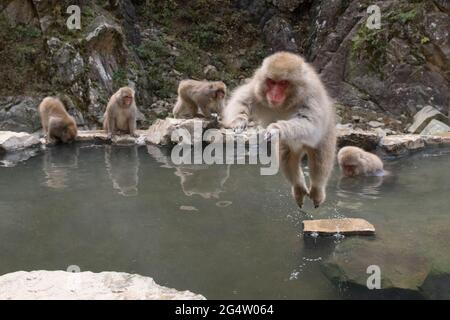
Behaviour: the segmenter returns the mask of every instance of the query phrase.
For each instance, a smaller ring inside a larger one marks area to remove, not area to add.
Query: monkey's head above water
[[[304,85],[304,69],[306,64],[301,56],[287,52],[278,52],[264,59],[262,66],[255,72],[255,77],[257,84],[255,89],[257,93],[256,96],[264,99],[268,107],[277,109],[282,108],[287,108],[291,107],[291,103],[298,100],[297,98],[299,89]]]
[[[129,108],[134,100],[134,97],[135,93],[133,89],[129,87],[123,87],[119,89],[119,95],[120,103],[122,108]]]

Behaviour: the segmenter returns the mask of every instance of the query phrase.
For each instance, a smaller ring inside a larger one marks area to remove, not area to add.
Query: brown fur
[[[63,104],[59,99],[51,97],[45,97],[39,106],[39,112],[44,133],[47,142],[51,142],[60,141],[64,143],[68,143],[73,141],[77,135],[77,128],[75,120],[67,112]]]
[[[384,172],[383,171],[383,162],[377,155],[367,152],[360,148],[351,146],[348,146],[341,149],[338,153],[338,162],[342,172],[346,176],[372,175]]]
[[[110,138],[119,132],[122,133],[127,133],[136,137],[136,119],[137,109],[135,101],[135,93],[133,89],[129,87],[122,87],[110,98],[104,116],[103,127],[107,132]],[[125,100],[126,98],[132,101],[126,106]]]
[[[317,208],[326,198],[325,188],[334,164],[336,139],[335,132],[335,112],[330,99],[319,77],[312,67],[304,61],[301,56],[286,52],[279,52],[268,57],[264,60],[262,66],[258,68],[249,82],[239,87],[233,92],[229,101],[224,109],[223,125],[238,131],[245,129],[250,119],[271,131],[276,129],[280,134],[280,154],[282,170],[292,186],[293,195],[298,205],[302,207],[304,196],[308,194]],[[268,101],[266,94],[268,89],[267,84],[268,79],[279,81],[288,81],[289,84],[285,92],[285,99],[280,105],[274,105]],[[308,158],[308,163],[310,171],[310,188],[307,188],[300,163],[305,154]]]
[[[180,82],[178,89],[178,98],[175,106],[173,112],[175,118],[191,118],[197,116],[200,109],[204,117],[210,118],[212,112],[220,114],[227,89],[225,84],[220,81],[214,82],[190,80],[184,80]]]

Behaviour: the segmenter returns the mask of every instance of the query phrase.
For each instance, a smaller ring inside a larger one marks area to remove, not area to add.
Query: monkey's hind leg
[[[331,174],[333,168],[334,162],[334,147],[330,144],[329,146],[321,147],[316,149],[308,148],[307,152],[308,160],[308,164],[310,171],[310,181],[311,185],[310,189],[309,196],[313,202],[316,208],[320,206],[325,200],[326,196],[326,185]]]
[[[281,168],[285,176],[288,180],[292,186],[292,194],[297,204],[301,208],[303,205],[305,196],[308,195],[308,190],[305,181],[303,172],[300,166],[300,161],[304,154],[300,151],[295,152],[288,147],[280,144],[280,154]]]

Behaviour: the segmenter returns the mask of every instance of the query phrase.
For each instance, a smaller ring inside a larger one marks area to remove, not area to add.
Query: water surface
[[[349,297],[348,293],[333,285],[322,273],[320,265],[333,252],[335,244],[349,239],[313,239],[303,236],[300,223],[307,218],[292,201],[288,184],[281,174],[273,176],[261,176],[257,165],[173,166],[168,151],[153,146],[133,147],[102,146],[85,144],[50,148],[34,157],[13,167],[0,167],[0,274],[21,270],[66,270],[69,265],[78,265],[82,271],[120,271],[150,276],[159,284],[202,294],[210,299],[337,299]],[[386,168],[392,172],[392,176],[342,180],[337,169],[329,184],[327,201],[319,210],[313,210],[309,201],[305,210],[316,218],[341,217],[363,217],[376,226],[378,234],[373,241],[435,257],[450,258],[450,242],[439,241],[439,236],[450,232],[449,203],[450,149],[436,149],[400,159],[386,160]],[[349,296],[357,298],[359,293],[355,292]]]

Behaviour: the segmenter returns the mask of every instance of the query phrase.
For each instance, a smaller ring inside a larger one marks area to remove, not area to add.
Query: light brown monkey
[[[286,52],[278,52],[266,58],[261,67],[257,69],[249,82],[237,88],[233,93],[224,110],[222,123],[227,127],[232,128],[237,132],[243,131],[247,126],[250,119],[267,128],[265,136],[269,141],[274,132],[278,132],[280,139],[280,157],[282,170],[292,186],[292,193],[298,205],[302,208],[304,196],[308,194],[317,208],[326,198],[325,188],[334,164],[336,139],[335,132],[335,112],[331,101],[319,77],[312,67],[299,55]],[[300,166],[300,160],[307,154],[310,173],[310,189],[306,185],[304,176]]]
[[[39,106],[39,112],[44,133],[47,142],[51,143],[53,142],[60,141],[64,143],[68,143],[73,141],[77,135],[77,126],[73,117],[68,114],[63,104],[59,99],[51,97],[45,97]]]
[[[198,115],[198,110],[200,109],[204,117],[210,118],[212,112],[219,115],[221,113],[224,100],[226,93],[226,85],[220,81],[214,82],[190,80],[182,80],[178,87],[178,98],[175,106],[173,112],[175,118],[191,118]]]
[[[340,149],[337,156],[339,165],[343,174],[346,176],[350,177],[362,175],[383,175],[383,162],[377,155],[367,152],[360,148],[352,146],[348,146]]]
[[[136,130],[136,121],[137,109],[135,101],[135,93],[133,89],[129,87],[122,87],[110,98],[104,115],[103,128],[108,132],[108,138],[112,138],[117,132],[123,133],[127,133],[134,137],[137,137]]]

